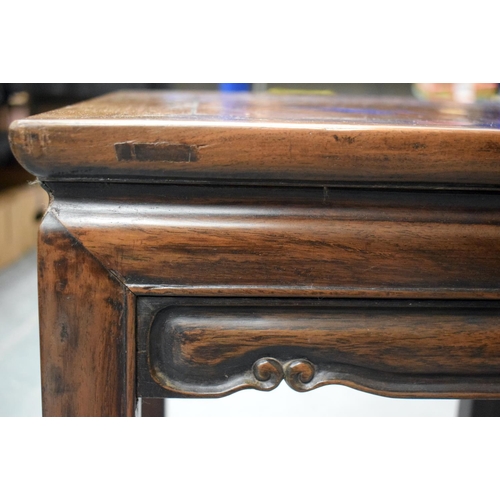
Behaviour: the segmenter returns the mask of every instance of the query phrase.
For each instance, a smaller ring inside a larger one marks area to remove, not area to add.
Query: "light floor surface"
[[[246,390],[221,399],[168,399],[167,404],[167,414],[172,417],[195,416],[219,417],[224,416],[394,416],[400,417],[411,416],[452,417],[458,415],[458,400],[416,400],[384,398],[341,386],[328,386],[306,393],[296,393],[283,383],[275,390],[269,393]],[[13,265],[0,271],[0,416],[41,416],[40,373],[36,273],[36,256],[33,252]]]

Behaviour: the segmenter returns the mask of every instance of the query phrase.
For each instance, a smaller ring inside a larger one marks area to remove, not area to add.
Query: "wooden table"
[[[410,100],[210,93],[120,92],[13,123],[10,133],[12,148],[19,161],[42,182],[52,199],[39,235],[39,283],[43,404],[44,415],[136,415],[137,398],[218,397],[246,388],[273,390],[283,379],[293,390],[306,391],[328,384],[342,384],[386,396],[432,398],[500,399],[500,107],[492,105],[423,104]]]

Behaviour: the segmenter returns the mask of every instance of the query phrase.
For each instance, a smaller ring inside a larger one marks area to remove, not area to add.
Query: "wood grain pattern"
[[[346,98],[317,96],[276,96],[249,94],[231,96],[212,93],[120,92],[83,103],[15,122],[10,128],[10,138],[13,151],[22,165],[41,179],[138,180],[168,182],[193,181],[235,183],[320,183],[325,185],[340,183],[422,183],[434,186],[500,186],[500,106],[494,104],[467,106],[450,103],[422,103],[414,100]]]
[[[44,416],[133,416],[135,411],[135,297],[72,237],[50,212],[45,218],[41,226],[39,242],[39,297],[42,380],[42,400]]]
[[[500,298],[498,256],[500,249],[500,199],[493,194],[465,195],[445,193],[383,191],[299,189],[156,186],[135,186],[132,192],[125,185],[59,184],[49,184],[56,197],[53,208],[65,226],[100,261],[120,276],[124,283],[136,294],[190,294],[299,296],[450,298]]]
[[[424,373],[500,373],[500,310],[487,308],[442,309],[428,307],[396,308],[350,307],[338,308],[315,307],[290,309],[259,306],[243,308],[210,306],[206,307],[181,307],[169,309],[154,331],[158,336],[156,348],[151,354],[153,360],[167,352],[167,347],[176,353],[176,359],[168,359],[170,363],[185,363],[216,368],[235,359],[239,359],[257,348],[265,350],[278,346],[292,346],[303,352],[313,351],[318,356],[338,362],[389,372]]]
[[[379,394],[402,397],[500,398],[500,338],[498,327],[500,296],[500,105],[425,104],[407,100],[189,93],[117,93],[14,123],[9,133],[13,151],[24,166],[42,180],[53,198],[39,237],[39,284],[44,415],[135,415],[136,398],[219,396],[244,388],[273,389],[283,380],[300,392],[335,382]]]
[[[268,390],[275,388],[283,379],[295,390],[306,391],[332,383],[345,383],[377,393],[396,395],[409,391],[414,395],[433,397],[469,397],[471,388],[490,397],[500,397],[500,340],[499,329],[500,303],[489,301],[387,301],[334,300],[314,301],[247,299],[176,299],[139,297],[139,391],[142,396],[160,395],[158,385],[169,395],[188,397],[217,397],[245,388]]]

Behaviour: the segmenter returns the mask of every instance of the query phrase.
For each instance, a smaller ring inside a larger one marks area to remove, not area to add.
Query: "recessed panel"
[[[142,298],[143,305],[139,315],[146,314],[139,332],[142,345],[139,364],[144,387],[156,386],[174,395],[187,396],[221,396],[246,387],[269,391],[284,380],[295,390],[306,391],[330,383],[342,383],[375,392],[396,395],[405,392],[415,395],[434,394],[437,398],[465,394],[478,382],[488,379],[494,385],[500,372],[500,310],[495,303],[453,303],[397,301],[307,301],[228,299],[164,299]]]

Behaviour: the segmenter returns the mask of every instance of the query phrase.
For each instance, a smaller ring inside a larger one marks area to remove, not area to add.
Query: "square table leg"
[[[38,252],[42,393],[43,416],[135,416],[135,296],[70,234],[53,213],[49,212],[44,219],[40,230]]]

